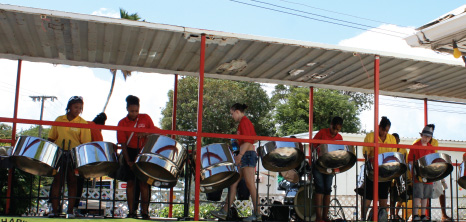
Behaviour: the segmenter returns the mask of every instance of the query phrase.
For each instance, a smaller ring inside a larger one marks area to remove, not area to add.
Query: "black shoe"
[[[126,218],[136,218],[137,216],[137,215],[133,213],[128,213],[130,214],[127,214]]]
[[[145,220],[150,220],[150,216],[147,214],[141,214],[142,219]]]

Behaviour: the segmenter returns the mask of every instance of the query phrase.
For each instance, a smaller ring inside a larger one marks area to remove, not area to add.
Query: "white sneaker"
[[[227,212],[225,211],[223,207],[220,210],[216,211],[211,211],[210,213],[214,216],[220,219],[226,220],[227,216]]]

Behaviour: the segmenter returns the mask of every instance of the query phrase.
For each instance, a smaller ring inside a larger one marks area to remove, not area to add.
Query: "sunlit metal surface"
[[[181,144],[167,136],[153,134],[147,137],[147,141],[144,147],[138,155],[133,168],[137,177],[151,185],[163,188],[169,188],[176,185],[178,177],[182,170],[183,165],[187,156],[187,150]]]
[[[416,175],[420,177],[423,182],[431,182],[440,180],[446,177],[453,171],[453,167],[451,162],[451,158],[448,154],[442,153],[432,153],[420,158],[416,160],[414,165],[416,171]]]
[[[383,153],[378,155],[379,178],[379,182],[390,181],[398,177],[405,173],[408,167],[405,160],[405,156],[403,154],[396,152],[389,152]],[[372,163],[373,165],[373,157],[369,161],[369,179],[373,180],[374,176],[373,168]]]
[[[11,162],[18,168],[24,171],[37,176],[52,176],[56,173],[56,169],[58,166],[58,161],[63,151],[54,143],[49,141],[44,140],[40,138],[28,136],[20,136],[12,152],[12,156],[10,158]]]
[[[109,142],[105,142],[99,141],[97,142],[93,142],[80,145],[72,149],[71,152],[73,163],[75,167],[78,171],[80,176],[87,178],[97,178],[103,176],[108,175],[115,171],[119,166],[117,157],[116,152],[116,145]]]
[[[228,187],[239,179],[240,176],[234,160],[230,150],[227,144],[222,144],[218,143],[209,145],[201,148],[201,191],[206,193],[216,191]]]
[[[299,143],[291,142],[275,141],[271,141],[273,142],[268,142],[262,146],[258,148],[258,153],[261,158],[263,167],[268,170],[272,171],[277,172],[285,171],[293,169],[300,165],[304,158],[304,154],[299,147]]]
[[[443,60],[410,55],[333,45],[214,31],[209,30],[120,19],[1,4],[0,5],[0,58],[71,65],[156,73],[199,76],[200,33],[206,33],[207,39],[205,73],[206,77],[213,78],[271,83],[373,93],[373,78],[368,78],[373,72],[374,55],[380,55],[380,94],[413,98],[466,102],[466,81],[463,81],[466,71],[461,58],[457,61]]]
[[[317,149],[319,150],[318,154],[318,158],[315,165],[319,171],[325,174],[332,174],[341,173],[346,171],[353,167],[357,159],[355,154],[355,150],[354,146],[347,145],[325,144],[320,144]]]

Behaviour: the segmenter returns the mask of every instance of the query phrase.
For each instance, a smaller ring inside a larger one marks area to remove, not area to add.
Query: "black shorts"
[[[386,181],[388,182],[379,182],[378,185],[378,199],[388,199],[390,185],[391,183],[391,181]],[[373,181],[369,180],[366,180],[366,199],[371,200],[373,200]]]
[[[139,149],[132,148],[128,147],[127,149],[128,155],[130,159],[129,162],[133,162],[134,163],[136,159],[138,154],[139,154]],[[132,181],[136,180],[136,176],[135,175],[125,160],[124,163],[126,166],[127,171],[128,169],[127,176],[128,180],[132,180]],[[122,152],[120,155],[124,155]]]

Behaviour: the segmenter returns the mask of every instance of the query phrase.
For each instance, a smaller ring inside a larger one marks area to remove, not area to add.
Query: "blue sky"
[[[306,16],[319,19],[336,18],[332,22],[346,21],[365,25],[366,28],[375,27],[392,30],[405,36],[413,33],[414,29],[462,5],[459,1],[346,1],[263,0],[269,4],[248,0],[233,0],[161,1],[157,0],[149,1],[63,1],[1,0],[1,4],[9,4],[77,13],[119,17],[119,7],[131,12],[137,12],[141,18],[150,22],[237,33],[300,40],[314,42],[391,51],[415,53],[401,38],[379,34],[291,15],[239,3],[239,2],[282,10],[286,7],[327,17],[317,17],[307,13]],[[44,81],[43,85],[32,84],[22,81],[22,99],[20,103],[20,118],[38,119],[40,107],[39,103],[30,101],[28,95],[39,94],[59,95],[59,102],[46,102],[45,120],[54,120],[58,115],[62,115],[67,99],[73,95],[84,95],[86,99],[83,117],[90,120],[100,111],[106,98],[111,79],[108,70],[79,67],[55,66],[48,64],[36,64],[24,62],[23,79],[32,78],[34,83],[38,82],[45,78],[58,79],[68,81],[74,77],[62,73],[84,72],[82,84],[88,85],[92,92],[83,92],[82,86],[78,88],[49,85]],[[124,99],[129,93],[141,96],[141,112],[149,113],[159,127],[160,112],[167,99],[167,91],[173,87],[173,76],[136,73],[124,83],[122,78],[117,79],[115,93],[110,101],[107,125],[116,125],[119,119],[125,116]],[[423,126],[423,101],[386,97],[381,97],[380,116],[387,115],[392,121],[392,132],[397,132],[403,137],[417,137]],[[466,125],[464,107],[441,103],[430,103],[429,121],[437,124],[435,137],[440,139],[459,140],[466,140],[463,126]],[[4,74],[0,82],[8,96],[7,107],[12,107],[16,67],[16,62],[0,60]],[[368,130],[373,128],[373,111],[361,113],[362,127]],[[148,96],[140,85],[141,81],[164,83],[151,87],[157,89],[156,95]],[[115,133],[106,131],[103,139],[114,141]],[[0,116],[12,116],[12,110],[3,108],[0,112]],[[422,51],[417,54],[439,56],[431,52]],[[41,78],[35,80],[37,72],[41,72]]]

